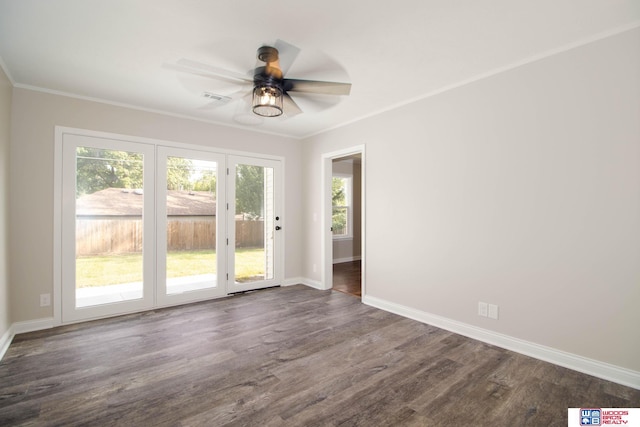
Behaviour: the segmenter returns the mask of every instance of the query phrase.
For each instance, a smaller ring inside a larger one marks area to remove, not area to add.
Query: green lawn
[[[78,287],[91,287],[142,281],[142,254],[124,254],[103,256],[79,257],[76,261],[76,281]],[[191,251],[169,252],[167,258],[167,277],[171,278],[203,274],[216,273],[216,254],[214,250],[203,251]],[[264,248],[238,248],[236,252],[236,282],[248,281],[254,278],[258,278],[264,275]]]

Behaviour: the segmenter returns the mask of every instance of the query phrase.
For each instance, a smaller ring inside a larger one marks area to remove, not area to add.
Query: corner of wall
[[[6,338],[11,336],[10,331],[10,292],[9,285],[10,281],[9,242],[9,170],[10,164],[9,160],[11,137],[11,111],[13,91],[13,85],[3,66],[0,70],[0,169],[0,292],[0,333],[2,337],[0,341],[0,352],[5,351]],[[3,65],[1,58],[0,65]]]

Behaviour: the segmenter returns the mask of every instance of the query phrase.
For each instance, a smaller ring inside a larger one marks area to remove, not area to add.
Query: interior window
[[[332,230],[334,238],[349,238],[353,237],[352,224],[352,177],[348,176],[334,175],[332,179]]]

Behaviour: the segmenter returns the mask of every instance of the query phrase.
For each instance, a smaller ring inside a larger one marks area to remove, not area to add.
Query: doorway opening
[[[332,289],[361,298],[365,294],[364,267],[364,175],[364,145],[343,151],[325,154],[323,158],[324,185],[323,208],[324,217],[323,224],[324,239],[323,262],[323,288]]]

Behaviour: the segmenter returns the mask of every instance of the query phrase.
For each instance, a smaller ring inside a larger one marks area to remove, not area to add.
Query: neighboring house
[[[79,197],[76,201],[76,231],[78,238],[75,255],[81,256],[111,253],[127,253],[142,251],[142,227],[143,191],[138,189],[109,188]],[[215,250],[216,232],[216,200],[211,192],[202,191],[167,190],[167,242],[168,250]],[[254,221],[244,220],[243,215],[236,215],[236,247],[262,247],[264,240],[264,222],[260,220]]]
[[[76,213],[78,218],[95,217],[136,217],[142,215],[143,191],[138,189],[107,188],[94,193],[81,196],[76,201]],[[193,191],[167,190],[167,216],[177,219],[182,219],[194,217],[216,217],[216,203],[212,193],[207,191]]]
[[[142,233],[143,191],[138,189],[109,188],[79,197],[76,201],[76,231],[78,238],[75,255],[92,255],[108,253],[127,253],[142,251]],[[215,249],[216,227],[216,202],[212,193],[205,191],[191,191],[167,190],[167,240],[168,250],[200,250]]]

